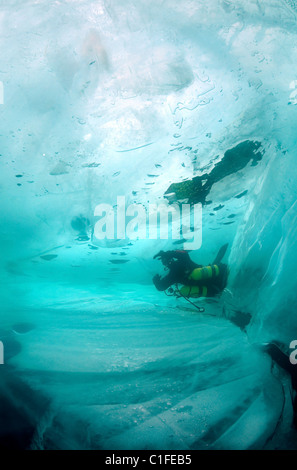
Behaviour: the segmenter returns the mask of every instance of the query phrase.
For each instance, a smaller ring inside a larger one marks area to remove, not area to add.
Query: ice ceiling
[[[47,1],[13,1],[0,5],[1,51],[0,79],[3,83],[4,104],[0,104],[1,122],[1,201],[1,224],[0,228],[2,300],[7,316],[3,315],[2,327],[8,328],[12,318],[19,319],[20,306],[35,306],[41,301],[48,306],[64,288],[64,296],[74,299],[73,285],[85,290],[96,285],[115,296],[126,285],[150,286],[152,276],[159,268],[151,257],[161,249],[172,248],[169,242],[148,240],[103,242],[94,237],[95,207],[102,202],[115,206],[118,196],[125,196],[128,203],[150,204],[162,201],[171,185],[206,178],[218,171],[227,153],[244,142],[259,143],[262,158],[252,159],[214,178],[203,203],[203,246],[192,258],[204,264],[212,260],[223,243],[229,243],[228,257],[230,268],[228,291],[224,294],[225,310],[230,316],[235,311],[249,312],[253,318],[248,337],[253,342],[277,339],[287,345],[294,339],[296,294],[297,207],[296,203],[297,47],[296,19],[297,5],[293,0],[229,0],[99,1],[75,0],[48,2]],[[141,298],[141,288],[127,288],[135,300]]]

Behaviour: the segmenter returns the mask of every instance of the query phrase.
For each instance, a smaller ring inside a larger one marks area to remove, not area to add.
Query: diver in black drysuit
[[[207,288],[208,296],[214,296],[221,292],[226,287],[227,279],[227,265],[220,263],[215,263],[218,265],[220,274],[217,277],[199,281],[195,280],[190,280],[189,277],[192,271],[197,268],[202,268],[203,266],[192,261],[187,251],[181,250],[166,251],[161,251],[153,257],[156,259],[160,259],[165,267],[169,270],[168,274],[166,276],[162,277],[158,274],[153,277],[153,282],[156,288],[160,291],[164,291],[174,284],[183,284],[189,286],[206,286]]]

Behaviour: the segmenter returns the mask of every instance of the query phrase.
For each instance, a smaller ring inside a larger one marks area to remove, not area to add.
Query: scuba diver
[[[170,292],[174,292],[175,295],[187,298],[191,297],[195,298],[202,297],[213,297],[218,295],[223,291],[227,284],[228,268],[226,264],[220,263],[227,249],[228,245],[227,243],[219,251],[213,263],[207,266],[199,265],[192,261],[187,251],[182,250],[162,251],[155,255],[153,259],[159,259],[169,272],[163,277],[157,274],[153,278],[153,282],[156,288],[160,291],[165,291],[170,288]],[[176,286],[176,291],[173,290],[172,285]],[[183,284],[181,288],[176,285]]]

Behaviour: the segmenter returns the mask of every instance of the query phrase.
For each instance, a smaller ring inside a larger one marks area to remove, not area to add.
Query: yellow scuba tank
[[[214,278],[218,276],[220,272],[219,267],[216,265],[208,265],[210,266],[206,266],[199,268],[195,268],[191,273],[189,276],[189,280],[193,280],[197,281],[206,280],[212,278]]]
[[[207,287],[205,286],[183,286],[179,289],[179,293],[184,297],[191,297],[195,298],[202,297],[207,297]]]
[[[209,265],[200,268],[196,268],[192,271],[188,277],[189,280],[194,281],[205,281],[210,279],[214,279],[218,277],[220,273],[219,265]],[[189,286],[185,285],[180,288],[180,294],[185,297],[191,297],[195,298],[202,297],[207,297],[208,293],[208,290],[207,286],[199,285],[195,285]]]

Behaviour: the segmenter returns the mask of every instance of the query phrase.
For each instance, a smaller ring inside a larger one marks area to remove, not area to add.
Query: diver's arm
[[[202,267],[202,265],[200,265],[193,261],[192,260],[190,257],[189,252],[184,250],[180,251],[181,250],[177,250],[172,252],[173,254],[174,252],[174,258],[177,259],[177,260],[181,267],[182,266],[185,271],[187,270],[191,270],[191,271],[196,268]]]
[[[153,259],[172,259],[174,258],[181,261],[186,261],[190,260],[190,258],[188,252],[184,250],[169,250],[165,252],[165,251],[162,250],[154,256]]]

